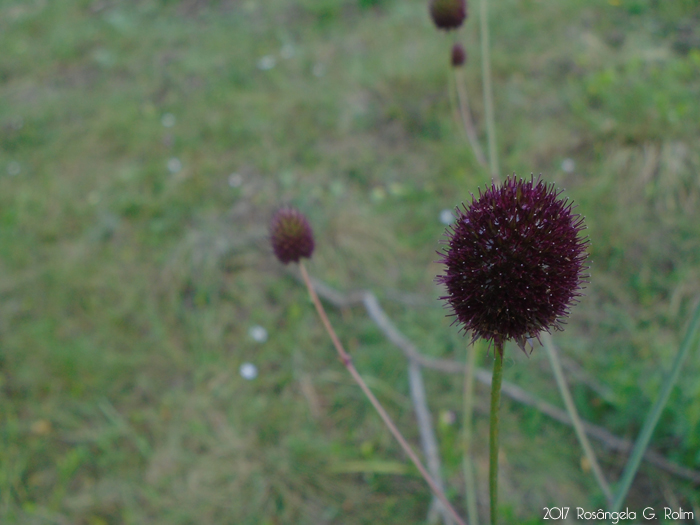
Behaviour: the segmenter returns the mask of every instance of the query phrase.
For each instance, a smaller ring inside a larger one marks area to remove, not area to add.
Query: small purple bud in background
[[[291,262],[298,262],[302,258],[310,258],[314,249],[314,243],[313,232],[307,219],[301,212],[293,208],[282,208],[273,216],[270,227],[270,238],[275,256],[285,265]]]
[[[467,16],[467,7],[466,0],[430,0],[429,7],[430,14],[437,28],[442,29],[446,31],[459,28],[463,23]]]
[[[453,67],[460,67],[464,65],[467,58],[467,54],[463,46],[459,43],[455,43],[452,48],[451,53],[451,63]]]

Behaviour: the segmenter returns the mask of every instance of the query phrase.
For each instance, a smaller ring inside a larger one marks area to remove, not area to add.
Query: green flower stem
[[[561,395],[568,413],[573,423],[574,429],[585,455],[589,462],[594,475],[609,504],[612,500],[612,493],[609,486],[586,435],[583,423],[578,413],[566,381],[560,361],[556,349],[553,344],[549,333],[544,332],[541,337]]]
[[[497,525],[498,487],[498,458],[499,416],[501,388],[503,367],[503,343],[495,345],[494,353],[495,357],[491,388],[490,427],[489,443],[490,453],[489,487],[490,493],[490,509],[491,525]]]
[[[623,504],[640,464],[661,414],[670,396],[672,390],[679,376],[682,365],[700,327],[700,301],[696,308],[690,324],[675,360],[671,371],[664,384],[660,393],[647,417],[629,458],[618,486],[618,490],[611,508],[613,512],[619,511]]]
[[[385,410],[370,390],[354,366],[351,359],[340,342],[314,289],[303,261],[299,261],[299,265],[302,276],[316,310],[338,353],[341,361],[377,411],[384,422],[421,474],[435,495],[449,511],[459,525],[466,525],[460,517],[451,505],[444,494],[422,464],[417,456],[393,422]]]
[[[472,458],[471,445],[473,431],[472,426],[474,403],[474,386],[476,363],[476,352],[475,343],[467,345],[467,355],[465,367],[463,411],[463,459],[462,466],[465,483],[465,493],[467,509],[467,513],[470,525],[478,525],[478,510],[474,469]]]
[[[497,181],[499,180],[499,169],[496,144],[496,135],[491,74],[491,66],[489,36],[488,17],[488,0],[480,0],[480,24],[483,92],[487,132],[488,148],[490,169],[492,177]]]

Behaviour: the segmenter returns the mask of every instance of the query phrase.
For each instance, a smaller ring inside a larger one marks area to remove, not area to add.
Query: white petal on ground
[[[568,173],[572,173],[574,171],[575,167],[575,162],[572,158],[567,158],[562,161],[561,168],[564,172]]]
[[[274,68],[276,64],[276,60],[274,56],[270,55],[265,55],[259,59],[257,63],[257,67],[261,70],[266,71]]]
[[[247,380],[251,380],[255,379],[258,375],[258,371],[257,367],[253,364],[248,362],[244,362],[239,369],[240,376]]]
[[[249,332],[250,337],[257,342],[262,343],[266,341],[268,337],[267,331],[264,327],[257,325],[253,325],[255,326],[250,327]]]
[[[169,128],[174,126],[176,122],[176,117],[171,113],[165,113],[162,117],[161,119],[161,123],[164,127]]]
[[[440,213],[440,222],[445,225],[449,225],[453,223],[454,222],[454,218],[452,210],[448,209],[443,209]]]
[[[180,160],[174,157],[170,159],[169,158],[167,165],[169,171],[174,174],[179,172],[182,168],[182,164]]]

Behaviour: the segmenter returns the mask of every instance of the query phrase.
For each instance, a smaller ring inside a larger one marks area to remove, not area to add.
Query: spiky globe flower
[[[564,317],[568,316],[570,307],[577,302],[582,284],[587,279],[585,262],[589,241],[578,234],[585,228],[582,216],[572,213],[573,204],[561,196],[561,191],[533,177],[526,181],[512,176],[499,186],[493,184],[476,198],[472,195],[471,205],[456,209],[456,221],[446,230],[445,252],[438,252],[446,272],[435,279],[446,286],[448,295],[442,297],[464,330],[472,332],[472,341],[482,338],[495,343],[499,349],[506,340],[515,340],[524,352],[527,341],[552,328],[561,330]]]
[[[459,28],[467,17],[467,9],[466,0],[430,0],[429,7],[430,13],[433,20],[438,29],[442,29],[447,31]]]
[[[466,51],[463,46],[459,43],[455,43],[452,48],[451,53],[451,63],[453,67],[459,67],[465,64],[467,57]]]
[[[307,219],[301,212],[294,208],[282,208],[273,215],[270,227],[270,238],[275,255],[284,265],[293,262],[298,262],[302,257],[310,258],[314,249],[314,243],[313,232]]]

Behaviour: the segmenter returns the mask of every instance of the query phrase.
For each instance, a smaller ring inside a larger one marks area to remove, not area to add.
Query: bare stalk
[[[301,260],[299,265],[303,279],[318,313],[339,355],[341,361],[365,394],[391,432],[424,478],[435,495],[450,512],[459,525],[466,525],[451,505],[444,494],[429,474],[389,416],[358,373],[349,355],[344,349],[335,332],[315,291],[303,262]]]
[[[491,174],[495,180],[499,180],[499,168],[497,155],[495,130],[495,123],[491,77],[491,66],[489,36],[488,15],[488,0],[480,0],[480,26],[483,92],[487,132],[489,156],[489,162]]]
[[[497,525],[498,509],[498,454],[500,411],[500,398],[503,368],[503,343],[495,343],[494,354],[494,364],[491,388],[490,423],[489,446],[489,481],[490,503],[490,521],[491,525]]]
[[[470,525],[479,525],[474,465],[472,459],[472,453],[471,446],[473,431],[474,391],[476,355],[475,343],[467,345],[467,355],[464,373],[463,430],[463,461],[462,465],[465,482],[465,492],[467,508],[467,513]]]
[[[440,473],[440,460],[438,443],[433,428],[420,365],[410,360],[408,366],[409,383],[412,401],[416,415],[424,456],[427,464],[427,468],[440,490],[444,493],[444,487]],[[435,510],[441,514],[444,525],[452,525],[453,521],[449,511],[434,497]]]
[[[485,167],[489,165],[480,146],[475,126],[472,119],[466,88],[464,70],[461,68],[453,68],[460,115],[464,129],[477,161],[481,165]]]

